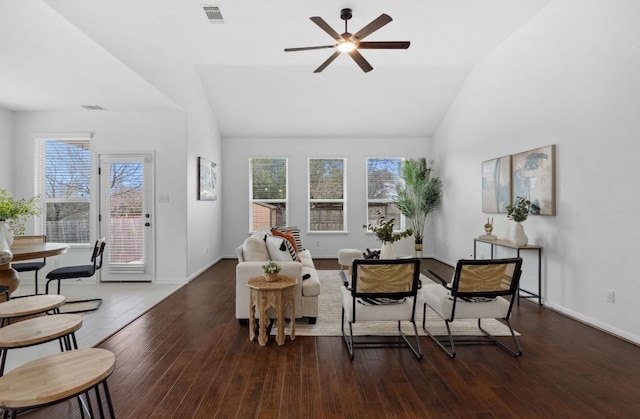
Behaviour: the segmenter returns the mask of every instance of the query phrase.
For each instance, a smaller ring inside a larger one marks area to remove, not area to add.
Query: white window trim
[[[348,232],[347,219],[347,158],[341,157],[311,157],[307,159],[307,232],[311,234],[328,234],[341,233],[343,234]],[[310,194],[311,196],[310,174],[309,169],[311,160],[342,160],[343,164],[343,199],[311,199]],[[310,207],[313,202],[324,203],[343,203],[343,230],[311,230],[311,211]]]
[[[248,223],[249,229],[249,234],[254,233],[253,224],[253,202],[258,203],[262,202],[267,203],[285,203],[286,211],[286,220],[285,224],[289,226],[289,214],[290,210],[289,199],[289,159],[286,157],[250,157],[248,166],[249,176],[248,174],[249,190],[249,218]],[[283,159],[285,161],[286,179],[286,184],[285,191],[286,199],[253,199],[253,167],[252,162],[254,159],[265,160],[271,159],[272,160],[279,160]]]
[[[407,158],[403,157],[382,156],[378,156],[374,157],[365,157],[365,200],[366,202],[364,210],[365,210],[365,215],[364,219],[368,220],[369,215],[368,213],[369,207],[369,203],[385,203],[394,202],[390,199],[368,199],[369,195],[368,191],[369,187],[369,172],[368,170],[369,166],[368,162],[373,159],[380,160],[400,160],[402,165],[402,162]],[[405,223],[405,218],[403,214],[400,217],[399,224],[397,219],[394,225],[394,232],[398,232],[406,230]],[[368,234],[375,234],[369,229],[367,229],[366,232]]]

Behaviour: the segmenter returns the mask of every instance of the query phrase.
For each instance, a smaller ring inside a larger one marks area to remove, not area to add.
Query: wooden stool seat
[[[4,371],[7,353],[9,349],[26,347],[48,342],[66,337],[72,334],[74,346],[77,349],[77,344],[74,333],[82,326],[82,316],[74,314],[56,314],[58,315],[42,316],[26,320],[9,325],[0,329],[0,355],[1,359],[0,370],[0,376],[2,376]],[[67,339],[64,343],[67,350],[72,349],[71,343]],[[61,339],[61,349],[63,342]]]
[[[99,348],[91,348],[63,352],[43,357],[20,366],[0,378],[0,408],[11,412],[15,415],[16,411],[49,405],[66,400],[90,391],[95,388],[101,417],[104,417],[98,387],[102,382],[111,418],[115,417],[106,380],[114,370],[115,364],[115,355],[110,351]]]
[[[1,324],[4,325],[5,321],[10,322],[11,319],[38,314],[57,309],[65,303],[65,297],[61,295],[38,295],[21,298],[15,298],[5,302],[0,303],[0,316]]]

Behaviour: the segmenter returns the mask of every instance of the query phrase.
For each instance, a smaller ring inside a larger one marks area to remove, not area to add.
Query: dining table
[[[67,252],[70,246],[68,243],[47,242],[37,243],[31,243],[15,241],[10,247],[9,251],[6,249],[0,249],[0,285],[9,286],[9,293],[13,293],[18,287],[20,283],[20,279],[17,271],[11,267],[11,262],[30,260],[56,256]]]

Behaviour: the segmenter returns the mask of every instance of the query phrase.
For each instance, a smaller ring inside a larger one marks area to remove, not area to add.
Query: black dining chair
[[[55,269],[49,272],[46,276],[47,280],[45,293],[49,294],[49,283],[53,281],[58,281],[57,289],[57,293],[60,294],[61,285],[61,281],[67,279],[72,279],[87,278],[91,277],[102,267],[104,250],[106,245],[105,239],[104,237],[96,241],[91,256],[91,264],[85,265],[68,266]]]
[[[38,293],[38,271],[46,266],[46,258],[42,258],[44,259],[31,261],[23,262],[12,263],[12,267],[15,271],[20,272],[34,272],[35,278],[35,295],[39,294]],[[33,236],[18,236],[14,237],[14,243],[46,243],[46,235],[35,235]]]

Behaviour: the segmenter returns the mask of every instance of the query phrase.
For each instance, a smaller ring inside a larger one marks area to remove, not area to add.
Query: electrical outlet
[[[316,247],[320,247],[320,241],[316,241]]]
[[[607,300],[608,303],[615,303],[615,292],[612,290],[606,290]]]

